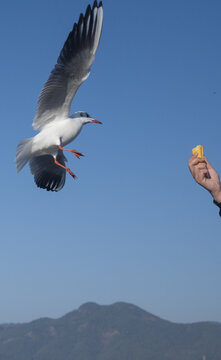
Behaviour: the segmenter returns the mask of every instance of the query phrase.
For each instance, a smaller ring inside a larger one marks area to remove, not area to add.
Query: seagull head
[[[71,117],[73,118],[77,118],[81,120],[83,125],[87,124],[88,123],[94,123],[101,124],[103,123],[99,121],[94,119],[86,112],[82,111],[77,111],[79,112],[75,112]]]

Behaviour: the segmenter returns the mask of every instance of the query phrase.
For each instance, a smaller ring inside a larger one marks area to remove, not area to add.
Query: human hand
[[[198,158],[196,153],[195,155],[194,155],[190,158],[189,163],[189,168],[192,175],[196,182],[202,186],[209,191],[216,202],[221,203],[221,185],[218,173],[216,171],[209,162],[205,156],[202,158]]]

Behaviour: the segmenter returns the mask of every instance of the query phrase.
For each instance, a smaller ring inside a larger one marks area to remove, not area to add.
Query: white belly
[[[41,132],[34,137],[33,140],[32,153],[36,155],[41,155],[46,154],[57,155],[59,145],[65,146],[76,138],[80,132],[82,128],[82,124],[78,121],[69,118],[63,120],[51,123],[41,130]]]
[[[73,120],[72,122],[70,122],[69,126],[65,127],[62,128],[60,132],[61,135],[60,136],[61,145],[64,146],[71,142],[78,136],[81,131],[82,127],[82,125],[78,126],[78,124],[73,124]]]

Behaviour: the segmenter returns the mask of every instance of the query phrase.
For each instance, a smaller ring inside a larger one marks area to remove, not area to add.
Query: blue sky
[[[27,165],[17,176],[13,162],[18,141],[34,135],[31,125],[35,113],[37,98],[55,62],[73,23],[86,8],[88,0],[42,1],[34,2],[13,0],[2,5],[0,16],[1,65],[0,69],[1,87],[1,160],[0,297],[0,323],[29,321],[39,317],[58,317],[88,301],[109,304],[118,301],[131,302],[154,314],[172,321],[187,322],[210,320],[221,321],[220,253],[221,249],[220,218],[209,194],[195,183],[189,174],[187,163],[193,146],[203,144],[207,157],[221,174],[221,98],[220,1],[176,0],[104,1],[104,26],[100,45],[90,76],[77,93],[72,106],[73,111],[84,110],[102,122],[104,126],[90,125],[85,127],[73,147],[87,156],[79,161],[68,153],[69,166],[78,176],[76,182],[68,175],[65,187],[58,193],[49,193],[36,187]]]

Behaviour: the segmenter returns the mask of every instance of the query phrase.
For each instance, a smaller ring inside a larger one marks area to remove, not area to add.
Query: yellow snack
[[[204,155],[203,150],[203,146],[201,145],[200,145],[196,146],[196,147],[192,149],[192,153],[193,155],[197,153],[197,157],[202,158],[203,158]]]

